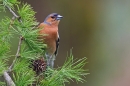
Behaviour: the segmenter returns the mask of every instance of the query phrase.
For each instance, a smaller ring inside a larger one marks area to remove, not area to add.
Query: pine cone
[[[43,57],[40,57],[39,59],[32,61],[33,70],[35,71],[37,75],[38,75],[43,72],[45,72],[46,68],[47,67],[46,62]]]

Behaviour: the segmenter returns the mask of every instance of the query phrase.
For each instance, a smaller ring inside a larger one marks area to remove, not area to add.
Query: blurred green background
[[[60,44],[59,53],[55,62],[55,67],[60,66],[62,66],[70,49],[73,48],[73,53],[75,58],[80,58],[87,57],[89,63],[85,66],[87,67],[84,68],[89,69],[90,74],[85,77],[87,78],[85,78],[87,82],[83,83],[79,83],[73,82],[65,86],[130,86],[130,0],[20,0],[29,3],[37,13],[36,12],[36,17],[39,22],[43,22],[46,16],[51,13],[56,12],[64,16],[64,17],[61,21],[59,27],[60,40]],[[14,46],[17,44],[17,40],[13,39],[15,40],[11,42],[15,45]],[[0,14],[0,18],[1,18],[5,15]],[[15,48],[16,47],[11,48],[15,50]]]

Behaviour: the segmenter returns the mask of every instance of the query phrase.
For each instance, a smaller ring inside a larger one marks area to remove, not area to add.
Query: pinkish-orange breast
[[[54,53],[56,49],[56,41],[58,38],[58,33],[57,35],[58,27],[50,26],[47,25],[42,23],[42,25],[41,23],[39,27],[44,29],[41,29],[39,33],[41,34],[45,34],[45,36],[41,37],[44,39],[44,43],[47,44],[47,51],[50,53],[54,54]]]

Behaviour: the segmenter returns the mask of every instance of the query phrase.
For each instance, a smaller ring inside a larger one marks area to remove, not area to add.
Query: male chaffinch
[[[41,29],[39,32],[39,34],[43,35],[41,34],[46,34],[48,35],[41,37],[44,39],[44,43],[47,44],[47,47],[45,55],[47,60],[47,65],[51,67],[52,69],[54,65],[54,61],[56,57],[58,51],[59,43],[60,37],[59,39],[58,27],[60,20],[64,17],[56,13],[51,13],[53,14],[48,15],[44,21],[44,22],[39,25],[39,29],[40,27]]]

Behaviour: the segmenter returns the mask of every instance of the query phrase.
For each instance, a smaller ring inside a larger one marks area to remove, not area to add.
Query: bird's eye
[[[52,16],[50,17],[53,19],[56,17]]]

